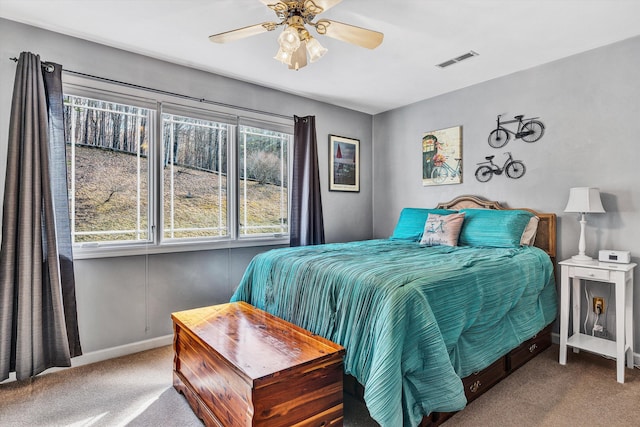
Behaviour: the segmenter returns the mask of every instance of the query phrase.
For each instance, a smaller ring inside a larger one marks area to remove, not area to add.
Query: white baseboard
[[[87,353],[72,359],[72,367],[81,366],[131,354],[139,352],[172,344],[173,340],[173,335],[168,335],[159,337],[137,342]],[[54,369],[66,369],[64,368],[51,368]]]
[[[91,352],[82,355],[71,359],[71,368],[98,362],[139,352],[172,344],[173,340],[173,334],[159,337],[137,342]],[[61,371],[70,368],[62,367],[55,367],[46,370],[39,375]],[[16,376],[13,371],[6,380],[0,383],[1,384],[12,382],[16,380]]]
[[[640,354],[634,352],[634,367],[636,368],[640,368]],[[553,331],[551,335],[552,337],[552,343],[557,344],[560,342],[559,333],[554,332]]]

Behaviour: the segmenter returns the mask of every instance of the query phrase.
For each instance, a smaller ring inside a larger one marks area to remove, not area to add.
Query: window
[[[167,101],[163,99],[150,100],[87,89],[87,96],[75,87],[65,95],[65,122],[67,139],[68,177],[72,238],[77,247],[90,252],[97,247],[111,252],[138,247],[144,250],[175,250],[177,245],[187,248],[212,247],[221,242],[227,244],[240,241],[274,243],[274,239],[288,238],[289,180],[289,153],[292,142],[292,123],[265,121],[252,112],[250,117],[244,117],[228,109],[217,111]]]
[[[288,150],[292,136],[286,133],[249,126],[240,126],[239,150],[240,180],[239,228],[241,237],[252,235],[269,233],[279,235],[288,234]]]
[[[232,131],[231,126],[222,123],[167,114],[163,114],[163,158],[164,210],[163,239],[214,237],[228,237],[230,233],[227,217],[228,193],[227,164],[227,141]]]
[[[65,123],[68,142],[67,155],[71,226],[73,241],[79,243],[149,241],[149,163],[148,159],[150,110],[133,106],[73,96],[65,96]]]

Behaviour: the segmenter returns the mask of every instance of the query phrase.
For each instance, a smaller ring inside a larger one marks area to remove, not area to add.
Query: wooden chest
[[[209,426],[341,426],[343,421],[343,363],[344,349],[336,344],[243,302],[237,302],[172,313],[174,336],[174,387],[183,394],[196,414]]]

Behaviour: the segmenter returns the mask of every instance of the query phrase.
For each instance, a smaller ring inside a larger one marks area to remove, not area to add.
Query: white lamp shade
[[[605,211],[602,204],[598,188],[580,187],[575,188],[571,188],[568,202],[564,212],[590,213],[604,213]]]

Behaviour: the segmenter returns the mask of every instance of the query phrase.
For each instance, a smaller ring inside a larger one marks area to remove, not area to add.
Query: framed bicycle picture
[[[422,178],[423,186],[454,184],[462,184],[462,125],[449,128],[425,132],[422,138],[422,165],[423,171]]]
[[[359,150],[360,140],[334,135],[329,135],[329,151],[330,155],[329,168],[329,191],[360,192],[360,187]]]

